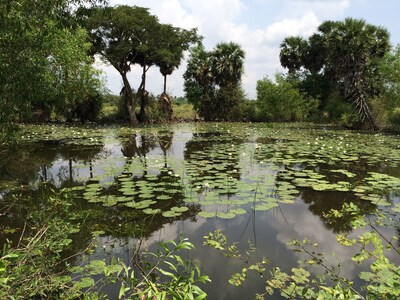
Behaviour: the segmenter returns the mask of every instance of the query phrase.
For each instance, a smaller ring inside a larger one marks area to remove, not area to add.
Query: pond
[[[365,267],[350,261],[355,249],[341,247],[336,240],[336,233],[349,233],[353,230],[345,219],[328,220],[323,216],[332,209],[340,209],[344,203],[354,202],[366,216],[378,207],[397,221],[400,208],[400,140],[398,136],[345,131],[323,126],[292,124],[193,123],[156,126],[147,128],[32,126],[23,127],[20,144],[11,148],[0,148],[0,216],[1,242],[19,239],[24,226],[26,213],[31,210],[40,210],[40,201],[45,189],[66,189],[79,198],[79,216],[84,216],[80,231],[71,248],[77,253],[83,251],[91,241],[90,236],[95,232],[97,246],[91,257],[81,256],[79,260],[122,258],[128,264],[140,240],[152,250],[158,241],[187,237],[197,247],[185,257],[198,260],[203,272],[211,277],[212,282],[204,286],[209,299],[252,299],[254,294],[264,290],[263,281],[254,274],[240,288],[227,284],[231,275],[241,270],[242,265],[203,245],[205,235],[219,229],[244,252],[250,241],[255,247],[254,259],[268,258],[271,266],[277,266],[288,272],[304,256],[293,251],[287,243],[294,239],[307,239],[318,244],[318,251],[324,253],[326,261],[335,266],[340,265],[340,274],[360,284],[358,275]],[[112,300],[117,297],[119,289],[110,286],[103,288]],[[399,235],[399,229],[395,227],[385,229],[386,236]],[[22,201],[17,205],[9,206],[16,194]],[[389,252],[388,257],[398,262],[397,258]],[[322,272],[316,266],[312,272]]]

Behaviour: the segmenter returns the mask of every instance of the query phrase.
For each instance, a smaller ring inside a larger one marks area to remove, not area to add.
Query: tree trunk
[[[123,79],[124,86],[123,93],[123,99],[129,115],[130,125],[134,127],[135,127],[139,124],[135,111],[135,101],[130,84],[127,78],[126,72],[122,72],[121,75]]]
[[[146,117],[145,108],[147,103],[147,99],[146,86],[146,65],[143,65],[142,81],[141,86],[142,88],[140,92],[141,92],[141,95],[140,100],[141,98],[140,109],[139,118],[141,122],[146,122]]]
[[[361,117],[364,127],[369,127],[373,130],[377,130],[379,126],[377,126],[373,115],[368,104],[365,93],[365,88],[363,84],[364,82],[361,76],[361,71],[357,70],[352,73],[347,80],[345,77],[345,84],[347,81],[347,87],[345,86],[346,97],[352,101]]]
[[[163,93],[166,94],[166,90],[167,80],[167,75],[164,75],[164,84]]]

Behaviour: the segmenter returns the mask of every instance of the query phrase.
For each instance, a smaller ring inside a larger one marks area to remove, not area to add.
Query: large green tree
[[[213,73],[215,77],[215,81],[217,85],[222,86],[236,85],[240,84],[241,80],[244,70],[244,63],[245,53],[239,44],[232,42],[227,43],[221,43],[217,44],[212,53]]]
[[[129,114],[131,125],[135,126],[141,121],[146,121],[145,108],[147,103],[146,76],[147,72],[151,66],[158,65],[166,76],[171,73],[180,63],[183,57],[183,52],[188,49],[190,44],[198,39],[195,29],[189,31],[169,25],[160,23],[157,17],[150,14],[147,8],[123,5],[114,7],[98,8],[90,12],[86,24],[91,33],[93,48],[93,54],[99,54],[103,61],[113,66],[120,74],[123,82],[122,95]],[[128,74],[134,64],[140,65],[142,69],[142,77],[136,95],[132,92],[132,88],[128,78]],[[137,99],[140,99],[140,106],[139,121],[136,113]]]
[[[205,120],[237,120],[241,118],[241,112],[244,100],[244,94],[241,85],[241,79],[243,72],[244,58],[245,54],[242,48],[236,43],[231,42],[229,43],[220,43],[210,52],[206,51],[201,44],[191,49],[187,69],[184,75],[185,82],[184,85],[185,94],[189,102],[193,103],[196,109]]]
[[[280,56],[282,65],[287,68],[291,73],[303,67],[312,74],[323,74],[326,80],[335,84],[342,94],[344,99],[353,103],[364,123],[376,128],[375,121],[368,102],[371,98],[380,94],[382,90],[380,84],[381,80],[377,67],[379,62],[390,49],[389,36],[388,31],[382,27],[371,25],[362,20],[348,18],[343,21],[325,21],[318,27],[318,31],[310,37],[306,45],[301,38],[288,38],[282,43]]]
[[[53,111],[64,114],[81,98],[95,93],[100,83],[95,78],[95,73],[91,67],[91,59],[86,55],[89,47],[85,30],[81,29],[75,21],[73,8],[95,1],[51,0],[36,1],[32,0],[9,1],[0,1],[0,112],[1,132],[4,138],[10,135],[16,121],[31,119],[34,115],[39,119],[46,120]]]

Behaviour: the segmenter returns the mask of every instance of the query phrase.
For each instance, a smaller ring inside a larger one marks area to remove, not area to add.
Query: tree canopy
[[[158,65],[164,77],[171,74],[174,68],[178,67],[183,57],[183,52],[189,48],[190,44],[197,42],[200,38],[197,34],[196,29],[187,30],[160,23],[157,17],[150,14],[147,8],[123,5],[114,7],[97,8],[91,12],[86,24],[90,32],[93,45],[92,54],[99,54],[104,61],[112,65],[122,77],[123,83],[122,95],[129,114],[131,125],[137,125],[139,121],[136,114],[137,98],[132,92],[132,88],[127,76],[134,64],[142,66],[142,79],[138,88],[140,102],[140,120],[145,121],[144,110],[146,103],[146,73],[151,66]]]
[[[201,116],[206,120],[238,120],[241,118],[240,113],[244,98],[244,94],[241,88],[241,79],[244,69],[243,69],[245,53],[241,46],[232,42],[227,43],[219,43],[212,51],[207,52],[202,44],[197,45],[191,49],[186,72],[184,75],[185,82],[184,87],[187,99],[195,106]]]
[[[94,71],[91,66],[92,59],[87,55],[90,45],[87,41],[87,34],[75,21],[73,8],[89,3],[94,3],[98,1],[48,0],[39,1],[29,0],[19,1],[1,1],[0,6],[0,113],[1,130],[4,136],[9,135],[15,121],[36,118],[40,120],[47,120],[52,112],[58,112],[64,114],[74,109],[77,101],[90,98],[99,92],[99,82]]]
[[[354,104],[363,121],[376,128],[375,120],[367,100],[380,93],[380,74],[376,72],[378,63],[390,49],[389,32],[381,27],[369,24],[362,20],[348,18],[343,21],[325,21],[318,28],[317,32],[306,41],[299,37],[290,37],[285,39],[281,45],[280,57],[282,66],[289,69],[290,75],[303,68],[313,74],[322,73],[326,80],[334,83],[341,91],[344,98]]]

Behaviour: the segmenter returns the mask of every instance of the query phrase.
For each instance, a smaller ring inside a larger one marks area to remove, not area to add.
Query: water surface
[[[257,248],[253,260],[267,258],[272,266],[278,266],[288,272],[303,257],[286,245],[290,240],[307,238],[319,244],[318,251],[325,253],[326,260],[333,265],[341,264],[341,274],[359,283],[357,275],[364,267],[350,262],[355,249],[341,247],[336,241],[336,233],[360,234],[351,230],[346,220],[328,221],[323,216],[333,208],[338,209],[345,203],[354,202],[365,215],[379,208],[398,219],[396,212],[392,210],[399,202],[400,180],[400,139],[396,136],[334,130],[328,127],[303,125],[210,123],[206,124],[180,124],[140,129],[42,126],[26,127],[20,144],[16,147],[0,149],[0,198],[2,239],[18,239],[24,224],[27,211],[39,205],[45,189],[68,189],[78,197],[80,215],[85,214],[84,222],[72,248],[78,253],[87,247],[92,233],[97,232],[97,249],[91,257],[81,257],[80,260],[121,258],[128,264],[140,239],[147,248],[154,249],[158,241],[188,237],[197,249],[183,255],[198,260],[204,273],[211,277],[212,282],[204,287],[211,299],[250,299],[254,293],[263,291],[264,284],[255,274],[241,288],[228,285],[230,275],[241,270],[241,264],[203,246],[203,236],[219,228],[232,242],[239,242],[239,249],[246,250],[249,241]],[[11,207],[9,203],[15,195],[25,195],[27,200]],[[115,298],[119,288],[109,287],[104,288],[111,298]],[[398,235],[397,228],[387,228],[385,235]]]

